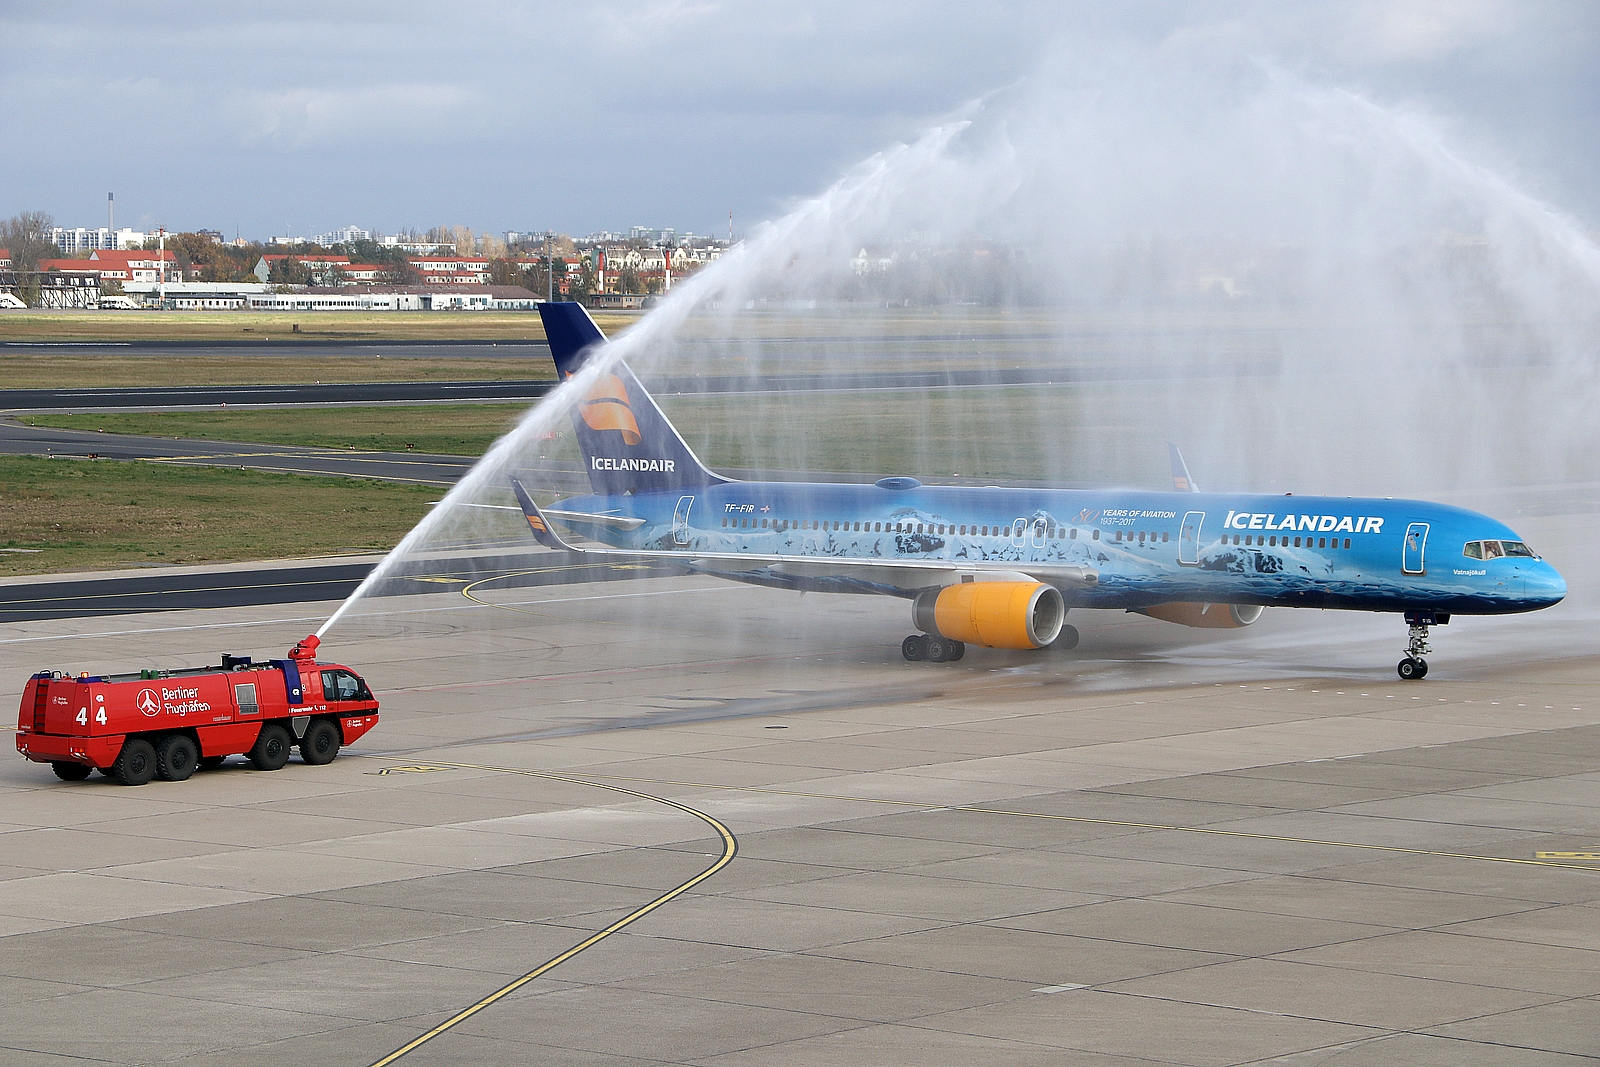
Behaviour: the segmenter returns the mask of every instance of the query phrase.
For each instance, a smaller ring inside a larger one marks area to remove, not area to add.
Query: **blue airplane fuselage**
[[[1460,508],[1417,500],[1103,490],[1071,490],[917,485],[912,479],[886,479],[877,484],[725,482],[662,492],[579,496],[552,506],[560,510],[643,522],[595,523],[567,519],[569,526],[618,549],[751,557],[803,563],[851,560],[936,563],[985,570],[1012,563],[1020,572],[1079,567],[1098,575],[1092,584],[1063,584],[1067,606],[1134,609],[1173,602],[1501,615],[1548,607],[1565,597],[1566,583],[1550,564],[1528,552],[1514,530],[1492,518]],[[860,591],[914,596],[915,588],[862,585]],[[707,569],[735,576],[726,562]],[[752,581],[771,573],[753,564]]]

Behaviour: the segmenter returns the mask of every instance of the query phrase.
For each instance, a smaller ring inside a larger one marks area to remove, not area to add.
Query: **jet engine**
[[[1139,613],[1164,621],[1199,628],[1237,628],[1251,625],[1258,620],[1264,610],[1261,606],[1183,602],[1161,604],[1135,610]]]
[[[913,621],[921,631],[955,641],[999,648],[1030,649],[1048,646],[1062,631],[1066,609],[1060,592],[1052,586],[1037,582],[969,582],[921,592],[913,603]]]

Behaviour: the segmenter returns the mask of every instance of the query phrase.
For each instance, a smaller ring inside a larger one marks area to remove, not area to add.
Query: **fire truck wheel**
[[[199,769],[204,770],[215,770],[221,768],[224,764],[227,757],[224,755],[202,756],[198,762]]]
[[[146,785],[156,774],[156,753],[149,741],[136,737],[127,739],[121,749],[113,768],[114,776],[118,782],[126,786]]]
[[[250,762],[256,769],[271,771],[281,769],[288,760],[292,744],[292,736],[284,727],[276,723],[266,723],[262,727],[255,743],[247,755]]]
[[[51,764],[52,770],[59,779],[70,782],[81,781],[87,778],[93,769],[86,765],[68,761],[56,761]]]
[[[337,756],[341,742],[340,732],[336,726],[325,719],[315,719],[307,726],[299,745],[299,751],[304,762],[313,765],[320,765],[329,763]]]
[[[198,751],[194,741],[185,734],[170,734],[161,740],[157,752],[157,773],[162,779],[176,782],[183,781],[190,777],[196,768],[198,757]]]

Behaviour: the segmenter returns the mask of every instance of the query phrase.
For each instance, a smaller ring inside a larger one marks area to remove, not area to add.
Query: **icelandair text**
[[[1276,514],[1244,513],[1229,511],[1223,525],[1230,529],[1274,530],[1327,533],[1380,533],[1385,520],[1381,517],[1363,516],[1297,515],[1293,514],[1284,515],[1280,520]]]
[[[620,471],[646,471],[675,472],[675,461],[662,459],[644,459],[592,456],[591,461],[593,470]]]

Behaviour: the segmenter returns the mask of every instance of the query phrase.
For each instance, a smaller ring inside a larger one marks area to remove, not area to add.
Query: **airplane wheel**
[[[1421,679],[1426,677],[1429,669],[1428,665],[1425,659],[1417,658],[1416,661],[1418,668],[1415,678]]]
[[[1420,680],[1426,672],[1425,662],[1408,656],[1402,659],[1397,666],[1397,673],[1402,680]]]
[[[965,649],[965,643],[958,641],[949,641],[950,651],[947,659],[951,662],[959,661],[964,657]]]
[[[1046,647],[1053,651],[1068,651],[1078,646],[1080,639],[1079,631],[1073,625],[1063,625],[1060,634]]]
[[[941,637],[929,635],[926,639],[926,659],[931,662],[945,662],[954,658],[952,647],[953,642]]]
[[[923,660],[926,656],[925,640],[922,635],[913,634],[908,636],[903,640],[901,648],[902,654],[905,660],[914,662]]]

